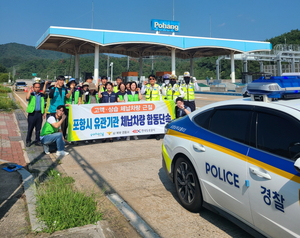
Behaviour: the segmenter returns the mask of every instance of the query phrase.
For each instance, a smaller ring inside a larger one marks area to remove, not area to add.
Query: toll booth
[[[138,82],[138,72],[122,72],[122,78],[124,83],[130,82],[133,81]]]
[[[162,71],[160,72],[156,72],[156,75],[157,83],[163,83],[163,75],[168,74],[170,74],[171,76],[172,72],[170,71]]]

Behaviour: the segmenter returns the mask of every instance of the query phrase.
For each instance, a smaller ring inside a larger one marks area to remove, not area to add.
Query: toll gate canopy
[[[272,46],[269,42],[237,40],[231,39],[211,38],[161,34],[103,30],[79,28],[59,27],[51,26],[41,37],[36,44],[37,49],[57,51],[75,55],[95,53],[95,46],[99,44],[99,53],[110,53],[130,56],[131,57],[142,57],[154,55],[171,56],[171,51],[175,50],[177,58],[185,59],[190,58],[204,57],[235,54],[247,52],[266,51],[271,50]]]

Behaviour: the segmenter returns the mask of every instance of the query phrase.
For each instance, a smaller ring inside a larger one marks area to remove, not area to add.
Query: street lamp
[[[111,82],[113,79],[113,62],[110,63],[111,71]]]

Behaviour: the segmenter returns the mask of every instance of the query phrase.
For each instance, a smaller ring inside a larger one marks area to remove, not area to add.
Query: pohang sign
[[[162,31],[179,32],[180,30],[180,22],[176,21],[170,21],[162,20],[152,19],[151,22],[151,29],[155,31]]]

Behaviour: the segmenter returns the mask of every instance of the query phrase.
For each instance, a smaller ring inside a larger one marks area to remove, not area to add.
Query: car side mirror
[[[300,158],[299,158],[295,161],[294,166],[295,170],[300,173]]]

